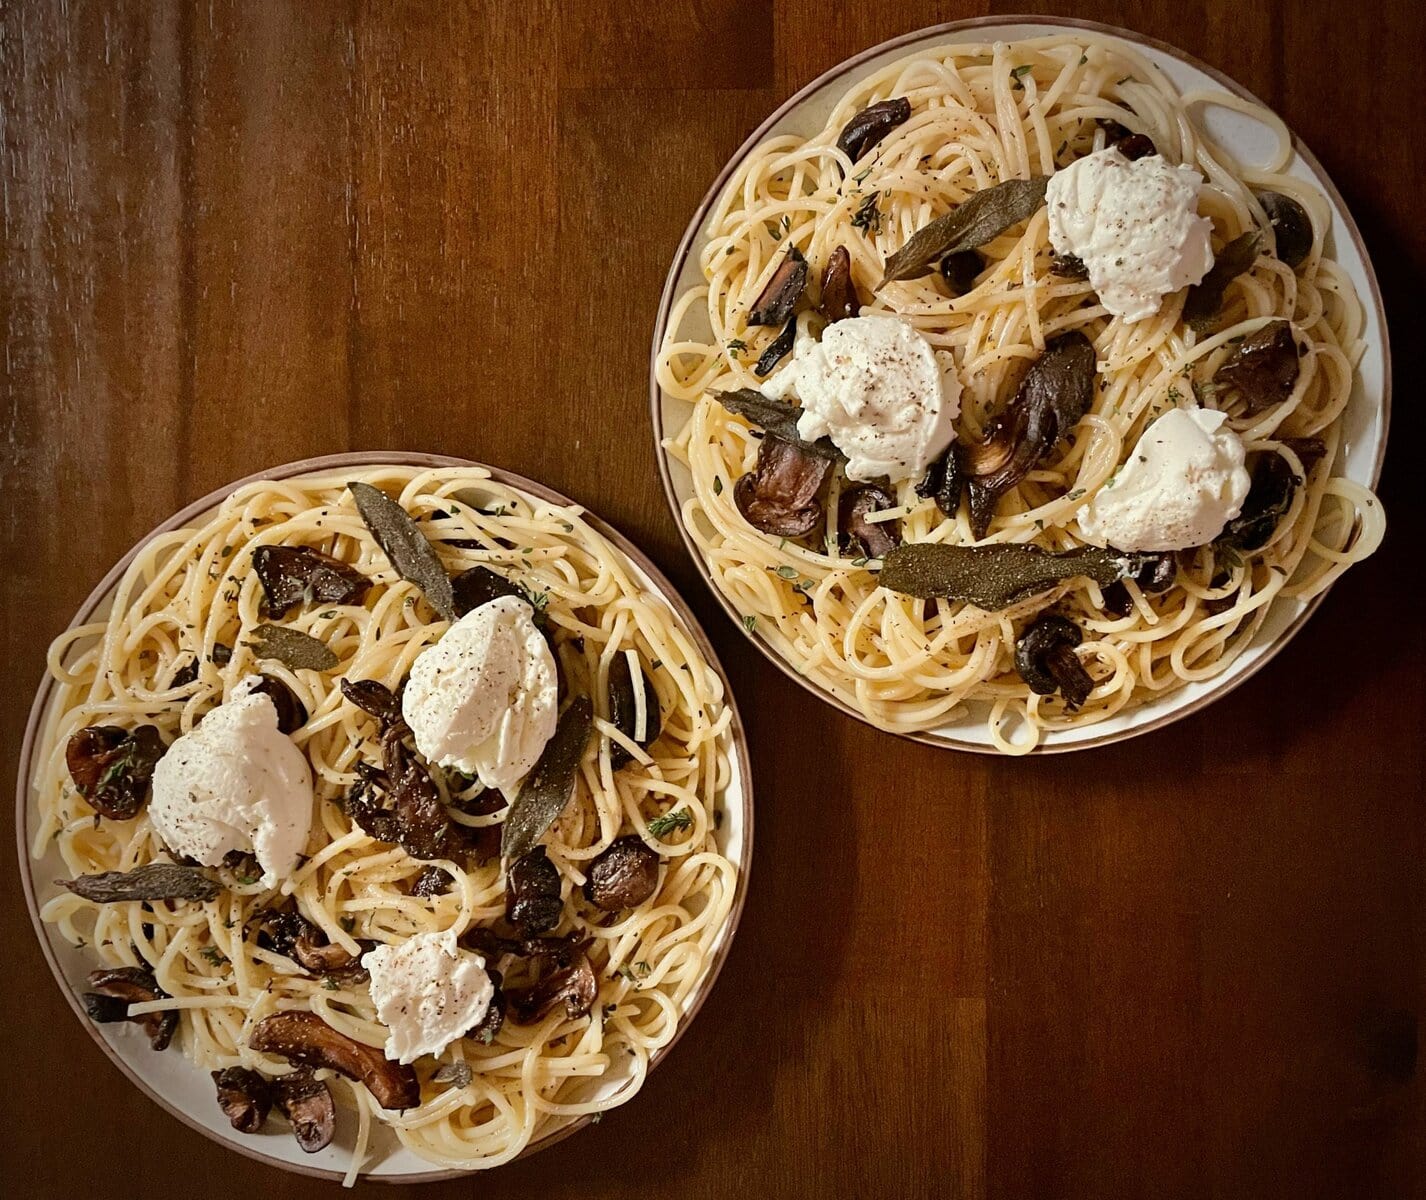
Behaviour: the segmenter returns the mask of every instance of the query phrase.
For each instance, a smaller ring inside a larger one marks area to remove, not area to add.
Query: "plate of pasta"
[[[779,669],[844,712],[889,732],[953,749],[1018,754],[1090,748],[1153,729],[1197,710],[1262,667],[1302,625],[1336,578],[1380,546],[1386,517],[1375,494],[1389,418],[1390,361],[1378,287],[1358,230],[1330,180],[1282,120],[1231,80],[1168,45],[1090,21],[984,18],[931,28],[870,49],[806,85],[747,138],[694,214],[666,281],[652,346],[651,402],[662,480],[685,543],[726,610]]]
[[[146,538],[109,573],[51,649],[22,752],[16,811],[21,873],[40,944],[72,1008],[106,1054],[148,1096],[206,1136],[282,1168],[350,1183],[359,1175],[409,1183],[498,1166],[551,1143],[630,1099],[693,1019],[727,955],[747,891],[753,796],[743,731],[719,663],[689,610],[646,556],[584,508],[523,477],[450,457],[385,452],[311,459],[243,480],[188,507]]]

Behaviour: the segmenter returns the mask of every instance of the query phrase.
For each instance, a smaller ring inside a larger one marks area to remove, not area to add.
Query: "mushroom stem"
[[[1084,703],[1093,687],[1093,680],[1084,667],[1072,645],[1060,644],[1049,649],[1043,656],[1043,664],[1058,683],[1069,709],[1076,709]]]

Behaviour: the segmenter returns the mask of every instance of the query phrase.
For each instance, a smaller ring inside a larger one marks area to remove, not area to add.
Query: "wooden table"
[[[4,325],[3,718],[7,778],[47,643],[107,567],[141,534],[192,497],[265,465],[344,448],[434,449],[511,466],[586,502],[644,545],[685,590],[727,663],[750,729],[759,803],[755,887],[729,964],[693,1032],[627,1108],[533,1160],[427,1194],[527,1197],[1397,1197],[1426,1194],[1426,1116],[1414,1066],[1426,923],[1422,622],[1420,473],[1409,462],[1423,427],[1421,385],[1426,7],[1415,0],[1322,3],[1156,0],[1079,6],[1176,43],[1234,76],[1285,114],[1340,184],[1376,256],[1398,350],[1396,419],[1384,493],[1394,527],[1383,553],[1351,574],[1269,672],[1175,728],[1105,752],[1025,762],[956,755],[898,741],[835,715],[761,661],[699,583],[660,492],[646,414],[649,331],[666,266],[694,204],[745,133],[788,93],[849,54],[898,32],[985,11],[975,4],[661,0],[650,7],[577,2],[88,4],[0,2],[0,322]],[[319,1185],[265,1168],[204,1141],[137,1095],[77,1028],[38,955],[12,865],[0,878],[7,985],[0,1191],[35,1196],[307,1196]]]

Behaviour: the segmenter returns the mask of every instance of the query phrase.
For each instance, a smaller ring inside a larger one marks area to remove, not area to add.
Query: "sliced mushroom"
[[[419,872],[411,888],[412,895],[428,898],[448,892],[453,881],[451,875],[441,867],[427,866]]]
[[[1270,539],[1282,518],[1290,510],[1296,490],[1304,481],[1297,476],[1285,458],[1275,453],[1267,452],[1254,456],[1250,487],[1239,515],[1231,519],[1215,542],[1215,546],[1226,546],[1236,551],[1251,552],[1262,548]]]
[[[559,922],[563,909],[560,878],[557,868],[549,861],[545,847],[540,844],[509,866],[506,887],[506,918],[523,937],[531,937],[552,930]]]
[[[1132,161],[1157,153],[1154,142],[1146,134],[1135,133],[1119,122],[1108,118],[1098,118],[1097,123],[1106,133],[1106,147],[1112,147]]]
[[[1049,340],[1043,354],[1030,366],[1012,402],[993,420],[984,443],[965,445],[959,456],[959,467],[968,484],[972,535],[978,539],[985,537],[1000,497],[1012,488],[1071,431],[1092,402],[1096,359],[1093,343],[1080,331],[1070,331]],[[958,496],[942,507],[950,516],[958,505]]]
[[[618,838],[592,861],[588,869],[584,892],[586,899],[603,910],[613,912],[637,907],[654,894],[659,881],[660,856],[636,834]]]
[[[271,700],[277,712],[279,732],[290,735],[306,723],[309,715],[305,706],[286,682],[276,676],[261,674],[258,683],[251,688],[250,694],[264,694]]]
[[[1095,685],[1073,649],[1083,641],[1083,633],[1079,626],[1061,615],[1048,614],[1041,617],[1024,632],[1016,643],[1015,660],[1017,671],[1033,692],[1044,695],[1062,692],[1068,709],[1074,710],[1084,703]]]
[[[965,250],[945,255],[941,260],[939,270],[953,297],[959,297],[973,290],[976,285],[976,278],[984,268],[984,260],[976,250]]]
[[[1254,415],[1287,399],[1298,379],[1300,351],[1289,321],[1280,319],[1270,322],[1238,344],[1215,373],[1214,381],[1235,387],[1243,396],[1248,414]]]
[[[251,1134],[258,1132],[264,1124],[273,1104],[273,1089],[268,1079],[259,1072],[244,1067],[231,1067],[211,1072],[211,1076],[216,1088],[218,1103],[234,1129],[242,1133]]]
[[[265,545],[253,550],[252,563],[263,590],[268,613],[279,618],[299,604],[356,604],[361,602],[371,586],[371,580],[348,564],[306,546]]]
[[[823,520],[823,507],[817,497],[831,474],[833,461],[809,452],[798,445],[773,436],[765,436],[760,444],[756,469],[738,480],[733,493],[737,507],[748,522],[762,532],[781,537],[802,537],[813,531]]]
[[[524,594],[518,586],[488,567],[478,565],[456,575],[452,581],[452,586],[457,614],[462,616],[492,600],[502,597],[524,598]]]
[[[249,1037],[249,1047],[260,1052],[274,1054],[315,1067],[329,1068],[365,1085],[383,1108],[397,1110],[414,1107],[420,1103],[419,1083],[413,1068],[386,1059],[381,1050],[358,1042],[337,1031],[312,1012],[288,1011],[274,1014],[258,1022]]]
[[[641,667],[639,674],[639,685],[642,690],[645,719],[643,734],[639,735],[637,698],[633,679],[626,654],[617,652],[611,660],[608,672],[609,704],[609,719],[616,728],[643,748],[650,746],[660,735],[662,728],[662,715],[657,691]],[[610,758],[612,770],[618,770],[633,760],[633,755],[621,745],[611,741]]]
[[[766,377],[785,356],[793,350],[797,329],[797,316],[794,314],[788,318],[782,330],[759,357],[754,367],[754,374],[760,377]]]
[[[83,994],[86,1012],[98,1023],[130,1021],[141,1026],[149,1037],[152,1048],[157,1051],[167,1049],[178,1026],[179,1020],[177,1011],[154,1012],[132,1017],[128,1015],[128,1005],[170,998],[167,993],[161,989],[150,971],[135,966],[93,970],[88,977],[88,983],[95,991]]]
[[[77,790],[98,814],[115,820],[128,820],[136,815],[150,796],[154,768],[167,748],[156,727],[146,724],[130,730],[115,726],[88,726],[71,735],[66,746],[66,764]]]
[[[493,994],[485,1013],[479,1022],[463,1035],[486,1044],[492,1043],[503,1024],[506,1010],[506,1003],[501,972],[487,965],[486,969],[493,987]]]
[[[1138,569],[1130,575],[1142,591],[1148,594],[1159,594],[1171,587],[1177,575],[1177,561],[1172,553],[1149,553],[1141,556],[1142,562]],[[1105,612],[1120,618],[1128,615],[1133,609],[1133,599],[1123,581],[1117,580],[1102,588],[1103,607]]]
[[[807,261],[798,247],[789,245],[784,259],[754,303],[748,318],[748,326],[783,325],[791,315],[806,286],[809,270]]]
[[[399,697],[384,685],[375,680],[352,680],[344,678],[340,681],[341,692],[347,700],[373,717],[383,726],[402,720]]]
[[[828,324],[858,316],[860,311],[860,300],[852,277],[850,255],[845,246],[838,246],[831,253],[822,276],[819,310]]]
[[[843,128],[837,140],[837,148],[847,155],[854,163],[881,141],[890,131],[909,120],[911,113],[911,103],[906,97],[897,97],[870,105],[854,115]]]
[[[1274,232],[1277,259],[1295,270],[1310,254],[1314,239],[1314,232],[1310,217],[1302,205],[1290,197],[1278,192],[1264,191],[1256,195],[1265,212]]]
[[[566,1016],[573,1021],[588,1014],[598,996],[598,980],[585,952],[581,948],[566,964],[548,972],[536,983],[528,987],[505,989],[505,996],[511,1019],[518,1024],[530,1024],[542,1019],[559,1004],[563,1004]]]
[[[844,487],[839,500],[839,526],[844,535],[858,543],[868,558],[880,558],[902,542],[897,521],[869,522],[867,516],[896,506],[896,499],[890,492],[876,485],[869,483]]]
[[[1062,254],[1057,252],[1051,254],[1050,265],[1051,273],[1063,278],[1075,280],[1087,280],[1089,276],[1088,268],[1081,258],[1072,254]]]
[[[274,1080],[277,1105],[291,1123],[294,1136],[303,1151],[310,1154],[322,1150],[331,1142],[335,1132],[336,1114],[334,1099],[327,1083],[316,1079],[311,1069],[305,1067]]]

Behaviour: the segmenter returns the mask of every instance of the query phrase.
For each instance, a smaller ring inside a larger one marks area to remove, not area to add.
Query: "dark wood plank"
[[[1056,5],[1023,0],[830,6],[820,0],[421,4],[339,0],[86,7],[56,1],[0,6],[0,313],[5,339],[0,538],[7,774],[46,643],[113,559],[163,515],[214,485],[272,463],[349,446],[448,450],[522,470],[587,502],[646,546],[687,593],[725,659],[750,729],[760,808],[752,896],[733,956],[693,1031],[635,1101],[579,1137],[479,1180],[427,1188],[431,1196],[646,1197],[1362,1197],[1426,1196],[1426,1114],[1415,1059],[1426,923],[1422,740],[1426,671],[1412,550],[1426,534],[1409,461],[1422,430],[1409,357],[1426,332],[1416,294],[1426,255],[1419,205],[1426,123],[1414,94],[1426,7],[1395,0],[1331,6],[1196,0],[1099,3],[1086,13],[1180,44],[1274,103],[1326,163],[1364,225],[1387,295],[1399,378],[1385,497],[1394,524],[1384,552],[1351,574],[1273,667],[1204,713],[1138,742],[1085,756],[1016,762],[935,753],[839,718],[756,658],[698,580],[660,495],[646,419],[648,340],[664,272],[689,214],[730,152],[781,98],[866,45],[940,20]],[[12,1082],[0,1102],[9,1137],[0,1190],[31,1194],[190,1195],[196,1190],[306,1197],[313,1186],[218,1149],[161,1114],[102,1062],[48,982],[12,871],[0,873],[0,921],[13,970],[31,983],[0,1027]]]

